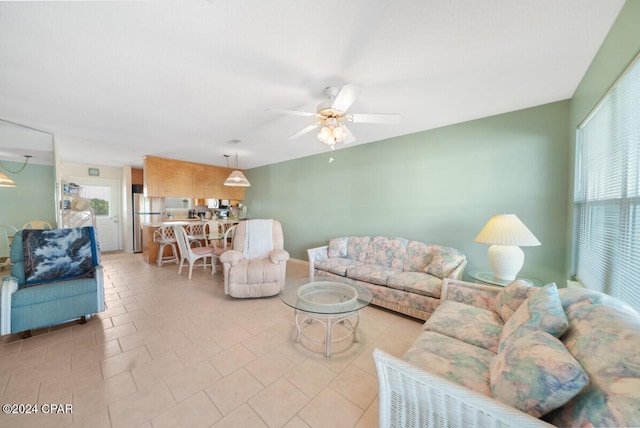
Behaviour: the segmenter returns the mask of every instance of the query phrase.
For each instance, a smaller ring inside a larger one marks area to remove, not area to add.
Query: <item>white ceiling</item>
[[[272,108],[312,111],[324,100],[323,88],[348,83],[364,88],[349,113],[401,113],[400,125],[350,124],[350,129],[360,144],[570,98],[622,7],[624,0],[328,0],[318,1],[296,0],[185,0],[158,2],[0,2],[0,118],[55,134],[62,161],[112,166],[141,165],[144,154],[225,166],[224,154],[239,154],[240,168],[249,168],[328,151],[312,132],[292,142],[286,137],[313,123],[311,118],[279,115],[265,110]],[[226,143],[234,138],[242,141],[236,145]]]

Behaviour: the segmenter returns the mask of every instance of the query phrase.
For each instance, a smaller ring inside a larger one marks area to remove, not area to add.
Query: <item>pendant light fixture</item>
[[[231,173],[224,183],[225,186],[248,187],[252,185],[244,175],[238,168],[238,155],[236,152],[236,157],[235,170],[231,172]],[[227,163],[227,167],[229,168],[229,155],[224,155],[226,159]]]
[[[0,172],[0,187],[16,187],[16,183],[4,173]],[[24,155],[25,159],[26,158],[24,163],[18,170],[14,171],[8,168],[0,160],[0,166],[9,172],[16,174],[20,173],[26,166],[29,160],[33,156],[29,155]]]
[[[15,182],[6,175],[4,173],[0,172],[0,187],[16,187],[16,186]]]

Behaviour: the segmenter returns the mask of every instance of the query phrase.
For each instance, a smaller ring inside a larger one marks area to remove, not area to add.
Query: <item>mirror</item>
[[[32,220],[43,220],[53,225],[56,224],[56,199],[54,141],[53,134],[36,129],[0,119],[0,171],[16,183],[16,187],[0,187],[0,224],[7,224],[20,230],[25,223]],[[25,166],[25,155],[31,156]]]

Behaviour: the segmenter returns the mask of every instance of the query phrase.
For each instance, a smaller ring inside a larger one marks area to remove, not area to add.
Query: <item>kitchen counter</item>
[[[186,225],[195,222],[202,221],[199,219],[176,219],[172,220],[166,220],[161,222],[145,224],[141,226],[143,231],[142,236],[142,244],[143,260],[147,263],[156,265],[157,261],[160,244],[153,241],[154,232],[161,226],[174,225]],[[233,224],[237,224],[239,220],[217,220],[224,224],[228,227]],[[172,251],[170,246],[166,246],[163,252],[163,256],[170,256]],[[176,251],[178,251],[177,244],[176,242]]]
[[[191,223],[201,221],[198,219],[177,219],[169,220],[169,219],[161,222],[149,223],[143,225],[143,227],[147,226],[148,227],[158,227],[168,225],[186,225]]]

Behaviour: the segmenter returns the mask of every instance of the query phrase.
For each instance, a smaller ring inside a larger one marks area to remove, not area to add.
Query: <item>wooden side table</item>
[[[501,286],[505,286],[512,282],[512,280],[503,280],[499,279],[494,276],[493,272],[489,271],[472,271],[467,274],[472,278],[478,283],[485,284]],[[542,286],[542,281],[538,279],[525,276],[516,276],[516,280],[521,280],[530,284],[537,287]]]

